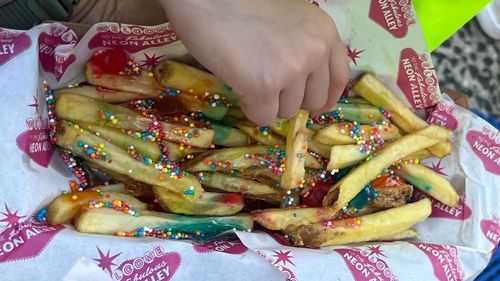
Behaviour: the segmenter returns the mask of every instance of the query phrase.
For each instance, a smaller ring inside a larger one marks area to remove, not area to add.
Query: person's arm
[[[345,47],[340,38],[333,20],[319,8],[302,0],[203,0],[160,0],[174,29],[191,54],[202,64],[232,87],[240,99],[243,110],[251,120],[261,125],[268,124],[278,117],[289,118],[293,116],[302,108],[318,113],[329,109],[336,103],[348,81],[350,75]]]

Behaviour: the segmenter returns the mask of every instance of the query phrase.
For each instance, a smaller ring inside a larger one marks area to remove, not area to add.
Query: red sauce
[[[319,181],[317,182],[316,182],[314,187],[312,187],[307,195],[302,197],[302,204],[308,207],[322,207],[323,205],[323,199],[326,195],[327,194],[329,189],[332,185],[332,183],[328,182]]]
[[[179,98],[167,96],[160,99],[156,99],[154,104],[153,107],[154,112],[159,116],[181,116],[184,112],[184,114],[189,111],[186,108],[182,103]]]
[[[91,58],[89,62],[96,76],[97,75],[108,74],[117,75],[125,69],[127,65],[129,59],[127,53],[123,49],[117,48],[111,48],[113,49],[102,50],[95,53]]]
[[[222,199],[222,203],[231,204],[241,204],[242,202],[242,197],[240,194],[236,193],[227,193],[229,194],[225,194]]]

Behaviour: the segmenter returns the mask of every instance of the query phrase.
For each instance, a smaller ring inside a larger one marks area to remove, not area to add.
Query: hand
[[[301,107],[319,114],[328,110],[336,103],[348,81],[350,75],[345,47],[340,38],[333,20],[319,8],[302,0],[200,0],[161,0],[174,29],[192,55],[208,69],[231,86],[239,97],[241,106],[248,118],[260,125],[266,125],[274,121],[276,117],[289,118],[295,115]]]

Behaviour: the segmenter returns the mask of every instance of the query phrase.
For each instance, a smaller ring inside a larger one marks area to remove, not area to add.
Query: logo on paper
[[[0,66],[4,64],[13,58],[30,48],[31,44],[31,39],[26,33],[12,30],[7,30],[0,28]]]
[[[270,263],[281,272],[285,275],[287,281],[297,281],[296,276],[290,268],[290,266],[296,267],[292,260],[293,256],[290,250],[277,250],[265,251],[259,250],[255,252],[264,258],[268,262]]]
[[[455,109],[455,105],[451,102],[444,100],[436,105],[434,109],[430,112],[427,118],[427,122],[439,125],[449,129],[453,131],[457,129],[458,125],[458,121],[453,115]]]
[[[498,175],[500,175],[500,136],[499,131],[489,127],[483,127],[482,132],[474,130],[470,130],[466,135],[466,139],[472,150],[481,161],[485,169],[491,173]]]
[[[17,147],[36,163],[41,166],[47,168],[55,150],[55,146],[50,143],[49,138],[48,119],[43,117],[35,117],[27,120],[26,123],[28,129],[19,135],[16,139],[16,143]],[[39,105],[37,100],[35,98],[35,103],[28,105],[34,107],[37,111]]]
[[[418,109],[423,109],[436,104],[439,100],[440,94],[437,77],[430,56],[426,53],[419,55],[412,48],[406,48],[401,51],[400,55],[397,84],[404,94],[406,98],[413,108]]]
[[[411,0],[396,1],[388,0],[371,0],[369,12],[369,18],[396,38],[402,38],[407,35],[409,26],[416,23],[416,17],[411,6]]]
[[[165,24],[156,26],[146,27],[134,25],[113,23],[99,24],[96,28],[97,33],[89,40],[88,45],[89,49],[104,48],[110,48],[119,47],[131,53],[135,53],[147,48],[162,46],[179,40],[178,36],[171,28],[169,24]]]
[[[471,217],[472,213],[472,209],[466,204],[465,199],[465,194],[459,195],[459,201],[455,207],[450,207],[417,189],[415,189],[413,196],[414,200],[419,200],[423,198],[428,198],[431,200],[432,208],[432,212],[430,217],[439,218],[444,218],[458,220],[465,220]]]
[[[0,224],[5,223],[6,227],[4,231],[0,233],[0,263],[5,262],[31,258],[38,256],[58,232],[65,227],[58,225],[53,226],[37,221],[33,215],[22,222],[20,220],[25,217],[17,214],[19,212],[10,210],[6,203],[4,205],[4,211],[0,211]]]
[[[460,265],[458,261],[458,257],[457,248],[453,246],[444,246],[432,244],[418,243],[410,243],[417,247],[421,251],[425,253],[429,259],[433,267],[433,271],[436,278],[441,281],[458,281],[463,280],[463,272]]]
[[[387,263],[382,259],[386,258],[382,250],[380,245],[376,246],[368,246],[363,249],[354,248],[338,249],[333,250],[338,253],[342,258],[356,281],[372,280],[391,281],[399,280],[397,276],[392,271]]]
[[[219,252],[231,254],[240,254],[244,253],[249,249],[239,241],[224,241],[213,241],[193,242],[193,248],[196,252],[201,253]]]
[[[53,24],[50,28],[50,32],[42,32],[39,37],[38,41],[39,47],[39,57],[42,68],[45,72],[53,73],[59,81],[60,79],[69,65],[75,61],[75,57],[68,54],[77,42],[76,34],[69,28],[61,24]]]
[[[480,225],[481,230],[485,236],[494,246],[492,252],[495,252],[497,248],[500,241],[500,219],[494,215],[493,219],[485,219],[481,220]]]
[[[143,255],[132,259],[128,259],[122,262],[118,266],[115,260],[123,253],[110,253],[110,250],[104,251],[97,246],[98,257],[93,259],[102,270],[107,272],[112,276],[113,280],[121,281],[144,280],[163,280],[167,281],[171,279],[179,267],[181,260],[180,254],[176,252],[165,252],[162,246],[157,245],[150,251],[145,252]]]

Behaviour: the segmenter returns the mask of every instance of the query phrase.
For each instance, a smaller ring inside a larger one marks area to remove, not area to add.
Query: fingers
[[[258,125],[261,126],[269,125],[270,123],[274,122],[278,114],[278,109],[279,105],[278,100],[278,94],[270,94],[263,97],[262,95],[254,95],[250,94],[240,95],[240,104],[243,111],[247,117],[249,119]]]
[[[289,119],[293,117],[299,110],[303,101],[305,88],[305,79],[298,78],[298,80],[292,82],[287,85],[288,87],[282,90],[279,97],[279,109],[278,116],[285,119]]]
[[[324,106],[327,101],[330,82],[329,66],[328,63],[324,63],[324,64],[310,74],[307,80],[305,90],[304,99],[302,103],[302,108],[313,111],[320,109]]]
[[[330,81],[328,97],[327,101],[323,107],[315,112],[313,114],[320,114],[329,111],[337,102],[344,90],[349,81],[350,77],[350,70],[348,62],[348,58],[346,54],[346,48],[340,40],[339,43],[332,50],[329,63]]]

